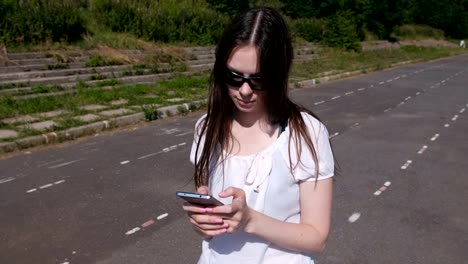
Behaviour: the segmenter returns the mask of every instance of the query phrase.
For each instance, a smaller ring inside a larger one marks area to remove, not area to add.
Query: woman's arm
[[[258,212],[248,207],[245,203],[245,194],[241,189],[235,188],[229,188],[219,195],[222,197],[234,196],[233,203],[229,205],[212,208],[207,208],[207,212],[214,216],[218,215],[223,217],[224,223],[228,224],[227,232],[232,232],[239,230],[254,234],[267,240],[278,246],[289,250],[310,253],[320,253],[324,248],[329,232],[332,198],[332,191],[333,181],[331,177],[317,182],[304,182],[300,183],[300,197],[301,219],[299,224],[280,221]]]

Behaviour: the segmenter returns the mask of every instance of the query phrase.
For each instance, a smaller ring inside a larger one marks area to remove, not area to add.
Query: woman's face
[[[242,113],[249,113],[262,114],[265,110],[264,100],[265,96],[264,91],[258,91],[261,83],[259,75],[257,49],[253,46],[242,46],[234,50],[229,59],[227,65],[227,70],[232,73],[226,73],[227,78],[231,78],[231,82],[227,81],[227,85],[229,89],[229,94],[238,110]],[[242,77],[247,77],[250,81],[243,80]],[[252,87],[258,90],[253,90]]]

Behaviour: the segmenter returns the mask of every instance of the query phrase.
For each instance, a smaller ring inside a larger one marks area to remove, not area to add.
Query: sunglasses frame
[[[227,73],[226,80],[225,80],[228,85],[236,88],[240,88],[245,82],[247,82],[252,90],[258,91],[262,91],[263,89],[262,87],[261,89],[261,77],[259,76],[245,76],[235,72],[228,68],[226,68],[226,75]],[[239,78],[242,80],[238,81],[237,81],[233,78]],[[260,83],[260,84],[256,84],[251,81],[256,81]]]

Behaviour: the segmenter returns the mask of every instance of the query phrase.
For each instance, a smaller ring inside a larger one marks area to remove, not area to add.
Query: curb
[[[8,142],[0,143],[0,154],[22,150],[27,148],[56,143],[63,142],[76,139],[82,136],[89,135],[103,131],[132,124],[135,124],[147,120],[144,112],[140,112],[134,114],[113,118],[77,127],[70,128],[66,130],[42,134],[19,139],[12,142]],[[206,99],[199,101],[195,101],[189,104],[187,103],[163,107],[159,108],[155,110],[156,116],[153,120],[165,118],[172,116],[181,115],[200,108],[206,103]]]

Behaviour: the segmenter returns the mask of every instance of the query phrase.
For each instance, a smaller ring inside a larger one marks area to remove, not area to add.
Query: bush
[[[444,31],[437,29],[431,27],[426,25],[401,25],[403,26],[396,27],[391,35],[393,37],[400,40],[415,40],[431,38],[432,39],[444,39]]]
[[[298,18],[300,19],[292,20],[290,23],[292,35],[295,37],[300,37],[310,42],[317,42],[322,41],[325,28],[326,24],[323,20],[315,18]]]
[[[208,4],[204,1],[200,0],[183,0],[179,1],[171,0],[151,1],[145,0],[141,1],[123,0],[119,1],[107,0],[94,0],[92,6],[92,12],[99,22],[109,27],[111,30],[119,32],[128,32],[140,37],[155,41],[159,41],[168,43],[181,42],[203,45],[216,43],[222,33],[227,17],[209,8]]]
[[[362,49],[357,31],[357,27],[355,22],[353,18],[353,13],[349,11],[340,11],[327,19],[327,25],[324,36],[324,39],[327,44],[332,47],[343,48],[341,49],[359,51]]]
[[[0,2],[0,16],[4,18],[0,22],[0,40],[8,44],[35,43],[47,41],[51,41],[55,42],[62,41],[72,42],[81,39],[81,36],[85,31],[83,20],[80,15],[80,10],[86,6],[86,0],[81,0],[77,1],[73,0],[48,0],[26,1],[20,1],[4,0]]]

